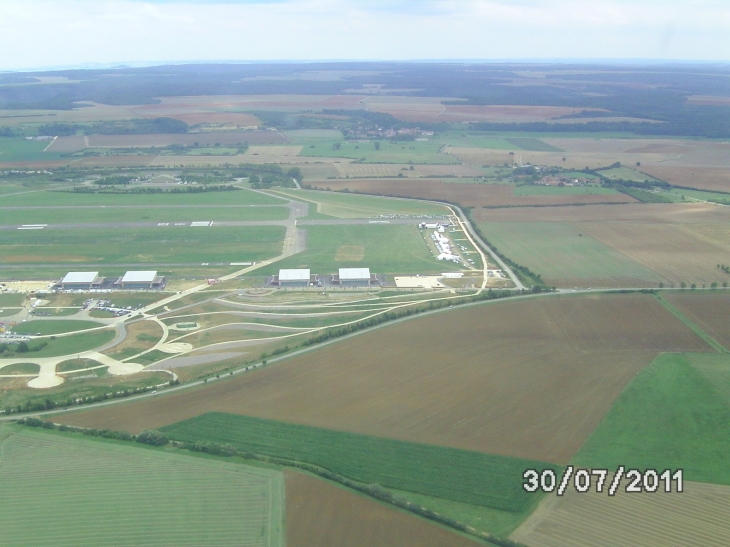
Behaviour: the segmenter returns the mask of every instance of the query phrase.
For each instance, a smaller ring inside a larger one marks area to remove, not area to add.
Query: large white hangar
[[[66,290],[88,290],[97,288],[102,284],[104,279],[99,276],[99,271],[95,272],[68,272],[58,283],[61,289]]]
[[[340,268],[337,274],[332,274],[332,283],[341,285],[342,286],[368,286],[373,283],[377,283],[377,276],[371,273],[369,268]]]
[[[119,288],[126,289],[154,289],[164,287],[165,282],[165,278],[157,275],[158,271],[127,271],[123,277],[119,278],[116,284]]]
[[[317,284],[319,283],[319,277],[315,274],[311,274],[310,269],[280,269],[278,275],[272,276],[271,285],[288,286],[309,286],[310,283]]]

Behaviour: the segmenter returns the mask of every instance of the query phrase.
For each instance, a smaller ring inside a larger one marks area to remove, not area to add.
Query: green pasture
[[[0,163],[19,162],[31,162],[55,160],[61,157],[60,153],[44,152],[44,149],[49,145],[51,141],[38,141],[15,137],[11,138],[5,137],[0,137]]]
[[[673,196],[677,196],[680,200],[683,196],[690,199],[714,202],[724,204],[730,204],[730,194],[716,192],[712,192],[679,188],[674,188],[666,193],[662,193],[662,195]]]
[[[90,359],[71,359],[57,364],[56,371],[59,373],[101,366],[103,365],[97,361]],[[106,374],[106,368],[102,369],[96,369],[96,372],[100,372],[100,375]]]
[[[647,181],[654,182],[659,182],[655,178],[631,168],[625,167],[616,168],[598,171],[605,177],[611,179],[620,179],[641,182]]]
[[[488,222],[477,224],[485,237],[502,252],[516,262],[541,275],[548,284],[565,287],[585,279],[585,283],[622,286],[629,280],[638,283],[657,283],[662,280],[659,275],[608,246],[583,233],[579,228],[568,223],[556,222]]]
[[[224,413],[209,413],[162,428],[172,438],[183,441],[210,441],[224,444],[228,443],[241,450],[315,464],[354,480],[369,484],[376,483],[387,488],[394,488],[466,503],[510,511],[523,511],[532,506],[536,499],[522,490],[522,472],[530,466],[558,468],[550,464],[431,445],[419,444]]]
[[[446,215],[451,214],[446,207],[431,203],[415,200],[399,199],[353,194],[328,192],[309,190],[277,190],[278,193],[299,201],[305,201],[315,204],[317,214],[325,214],[327,218],[360,218],[375,217],[383,215],[409,215],[413,216],[426,215]]]
[[[352,142],[341,140],[318,140],[307,143],[301,143],[304,147],[299,155],[306,157],[336,157],[349,158],[362,161],[366,163],[433,164],[446,164],[459,163],[456,159],[450,155],[438,153],[443,143],[432,141],[390,141],[384,140],[368,142]],[[338,143],[340,145],[339,149],[335,148]],[[376,150],[376,143],[380,145]]]
[[[2,210],[2,223],[7,225],[20,224],[83,224],[173,222],[212,221],[250,221],[283,220],[288,218],[289,208],[276,206],[268,207],[177,207],[172,205],[169,207],[141,208],[133,207],[109,207],[105,206],[92,208],[82,207],[77,208],[65,207],[41,209],[23,208]]]
[[[13,328],[13,331],[20,334],[29,334],[52,335],[80,331],[105,326],[98,322],[79,320],[55,320],[33,320],[20,323]]]
[[[535,196],[568,195],[610,195],[620,193],[614,189],[595,186],[554,186],[532,185],[523,185],[521,186],[516,186],[513,191],[513,196]]]
[[[730,402],[729,398],[730,356],[726,354],[688,354],[661,354],[630,383],[576,456],[573,463],[587,467],[616,469],[620,464],[629,469],[683,469],[685,480],[730,485]]]
[[[68,336],[57,337],[54,339],[40,339],[32,340],[27,343],[29,348],[27,352],[20,353],[16,350],[17,344],[10,344],[10,351],[8,357],[12,357],[27,356],[28,361],[32,362],[34,358],[61,356],[92,350],[112,341],[115,336],[115,332],[112,328],[88,333],[73,334]]]
[[[166,451],[149,449],[130,443],[90,440],[79,435],[14,428],[10,430],[1,446],[3,461],[0,467],[0,482],[3,486],[0,508],[3,519],[1,544],[9,546],[31,545],[38,547],[155,546],[217,547],[251,545],[278,547],[283,545],[283,477],[280,472]]]
[[[0,362],[0,375],[19,374],[19,375],[34,374],[38,374],[40,371],[40,366],[36,364],[32,363],[20,363],[9,365],[3,367],[1,360]]]
[[[272,196],[244,189],[226,191],[143,193],[89,193],[65,191],[49,191],[18,194],[4,197],[2,206],[102,206],[125,205],[138,207],[168,205],[180,206],[189,205],[282,205],[282,200]]]
[[[74,229],[14,231],[7,232],[0,243],[0,261],[7,263],[26,264],[41,263],[92,263],[96,264],[131,263],[157,264],[166,263],[189,263],[258,261],[280,254],[285,231],[282,226],[210,227],[169,227],[117,229]]]
[[[307,247],[305,251],[284,259],[256,272],[262,276],[277,273],[280,268],[310,268],[313,274],[324,275],[337,272],[340,267],[369,267],[372,273],[402,273],[407,274],[441,272],[444,267],[443,262],[438,261],[432,254],[414,222],[414,226],[377,224],[357,225],[306,226]]]
[[[0,294],[0,307],[7,306],[17,307],[22,306],[25,300],[25,294],[15,293],[8,293],[6,294]]]
[[[601,178],[596,175],[591,174],[578,171],[563,171],[559,174],[566,177],[575,178],[593,179],[597,182]]]

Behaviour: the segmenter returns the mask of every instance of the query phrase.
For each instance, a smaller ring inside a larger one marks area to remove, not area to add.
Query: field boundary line
[[[721,344],[706,332],[698,325],[686,316],[682,311],[667,300],[660,294],[656,294],[655,298],[659,301],[662,306],[678,319],[687,327],[701,338],[718,353],[730,353],[726,347]]]

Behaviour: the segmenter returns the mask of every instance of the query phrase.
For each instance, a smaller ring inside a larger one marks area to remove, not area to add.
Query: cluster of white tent
[[[449,240],[446,236],[442,235],[445,230],[442,226],[431,234],[431,237],[440,253],[437,258],[439,260],[450,260],[456,263],[460,262],[460,257],[452,253]]]

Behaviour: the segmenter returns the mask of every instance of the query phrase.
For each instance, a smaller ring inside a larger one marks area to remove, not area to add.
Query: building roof
[[[157,271],[127,271],[120,281],[123,283],[153,283],[157,276]]]
[[[309,282],[310,278],[310,269],[280,269],[279,272],[279,281],[305,281]]]
[[[93,283],[99,276],[99,271],[95,272],[68,272],[65,276],[61,281],[61,283]]]
[[[362,280],[366,279],[368,280],[371,278],[370,269],[368,268],[339,268],[339,276],[340,280]]]

